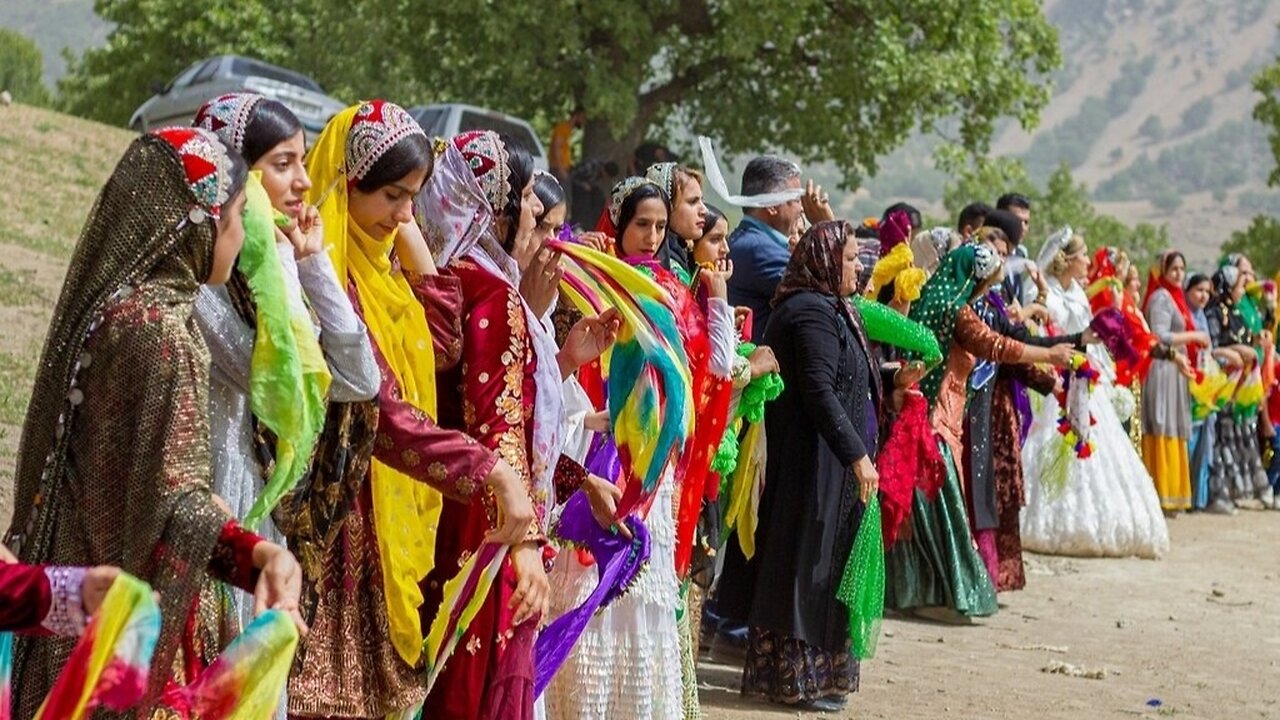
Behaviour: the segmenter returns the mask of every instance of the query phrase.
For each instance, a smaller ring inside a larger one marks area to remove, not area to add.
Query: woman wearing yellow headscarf
[[[418,616],[422,598],[418,583],[432,568],[436,525],[444,498],[469,503],[487,485],[496,501],[501,522],[494,538],[505,543],[520,541],[535,516],[523,485],[506,463],[462,433],[441,428],[434,423],[436,366],[456,362],[447,347],[433,343],[423,304],[430,299],[447,308],[451,285],[435,275],[428,256],[411,236],[412,200],[432,172],[432,148],[421,128],[398,106],[377,99],[346,109],[331,120],[307,160],[313,186],[306,201],[318,206],[325,232],[325,244],[336,272],[367,327],[383,382],[374,406],[350,414],[352,437],[360,436],[357,426],[377,423],[372,443],[344,445],[345,435],[329,445],[322,441],[315,474],[303,490],[312,495],[300,504],[333,527],[317,528],[295,523],[320,555],[315,563],[304,563],[314,616],[301,670],[289,683],[289,711],[294,716],[379,718],[420,704],[426,695],[415,673],[423,639]],[[324,502],[354,484],[358,486],[348,511]],[[394,248],[407,269],[392,261]]]

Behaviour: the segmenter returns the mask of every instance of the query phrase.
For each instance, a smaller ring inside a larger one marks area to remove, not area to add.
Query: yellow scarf
[[[314,183],[307,202],[324,199],[319,209],[324,228],[326,246],[342,286],[354,283],[367,328],[399,385],[404,400],[434,418],[436,413],[435,368],[431,335],[423,309],[400,271],[392,271],[389,256],[395,236],[374,240],[349,219],[347,178],[343,170],[347,138],[358,106],[353,106],[333,117],[308,156],[308,171]],[[415,666],[419,659],[423,640],[418,609],[424,600],[417,583],[432,570],[437,527],[443,496],[424,484],[374,459],[371,464],[373,511],[393,645],[404,660]]]

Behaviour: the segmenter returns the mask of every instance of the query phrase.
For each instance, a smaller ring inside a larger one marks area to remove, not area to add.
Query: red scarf
[[[1150,299],[1157,289],[1164,289],[1170,294],[1184,322],[1185,331],[1191,332],[1196,330],[1196,326],[1185,297],[1184,289],[1179,285],[1166,279],[1167,269],[1173,258],[1180,255],[1174,252],[1167,252],[1162,255],[1157,267],[1152,268],[1149,275],[1147,287],[1142,306],[1144,313],[1149,313]],[[1185,346],[1192,367],[1196,367],[1198,348],[1194,343],[1190,343]]]

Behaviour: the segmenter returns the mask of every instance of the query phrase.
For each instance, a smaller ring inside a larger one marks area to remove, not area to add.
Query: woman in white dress
[[[1020,521],[1024,547],[1033,552],[1077,556],[1121,556],[1160,557],[1168,548],[1168,530],[1151,478],[1125,432],[1112,404],[1114,366],[1103,345],[1092,345],[1087,351],[1090,362],[1101,375],[1089,398],[1089,410],[1096,423],[1089,433],[1095,449],[1088,459],[1071,459],[1064,490],[1052,493],[1043,482],[1047,463],[1046,450],[1050,444],[1064,442],[1058,430],[1059,402],[1050,394],[1036,413],[1023,451],[1026,485],[1026,504]],[[1045,302],[1056,332],[1067,334],[1083,332],[1092,320],[1092,311],[1082,284],[1090,265],[1084,241],[1078,236],[1063,234],[1050,239],[1051,246],[1041,253],[1041,265],[1047,269],[1049,291]]]

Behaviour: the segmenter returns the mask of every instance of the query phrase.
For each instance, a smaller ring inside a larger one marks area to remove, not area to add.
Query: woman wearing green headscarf
[[[1046,348],[1030,347],[992,331],[969,305],[1003,277],[1001,259],[989,245],[966,244],[947,254],[924,287],[919,300],[911,307],[910,318],[931,329],[947,359],[922,379],[920,386],[930,406],[930,416],[943,459],[944,473],[937,496],[930,499],[924,490],[917,489],[913,503],[910,535],[896,543],[886,558],[886,607],[915,610],[919,613],[944,620],[994,614],[996,608],[995,589],[971,538],[962,495],[962,440],[969,375],[978,357],[999,363],[1049,363],[1060,366],[1069,364],[1073,350],[1069,344]]]

